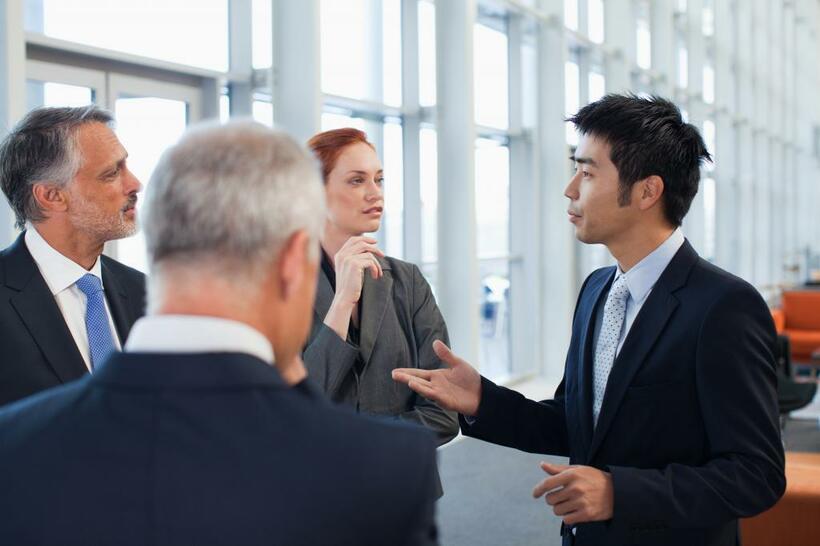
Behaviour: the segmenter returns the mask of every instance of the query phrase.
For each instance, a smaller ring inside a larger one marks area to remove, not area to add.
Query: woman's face
[[[377,155],[371,147],[363,143],[355,143],[343,149],[333,169],[329,174],[325,186],[329,221],[339,230],[352,236],[375,232],[379,229],[383,211],[383,170]]]

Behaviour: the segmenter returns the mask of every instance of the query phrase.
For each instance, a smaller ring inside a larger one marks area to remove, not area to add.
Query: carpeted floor
[[[532,500],[531,489],[545,476],[538,466],[540,460],[566,463],[566,459],[529,454],[467,438],[439,450],[439,462],[445,495],[438,503],[437,514],[442,546],[557,546],[561,543],[559,534],[560,520],[554,516],[542,499]],[[790,419],[787,424],[783,437],[787,450],[820,452],[820,427],[817,419]]]

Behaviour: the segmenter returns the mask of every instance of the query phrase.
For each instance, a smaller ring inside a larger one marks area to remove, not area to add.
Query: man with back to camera
[[[570,119],[582,135],[572,158],[577,168],[564,193],[570,200],[568,216],[581,242],[605,244],[619,265],[596,270],[584,281],[576,306],[564,375],[553,399],[537,403],[489,381],[438,342],[437,353],[451,367],[443,370],[394,370],[394,378],[447,408],[459,411],[464,434],[530,452],[569,456],[571,465],[541,464],[547,477],[534,488],[533,496],[544,498],[561,520],[564,545],[606,545],[641,544],[733,546],[739,542],[737,518],[752,516],[774,505],[785,489],[784,456],[779,433],[775,390],[774,327],[766,305],[751,285],[699,258],[679,229],[698,188],[701,162],[711,159],[696,128],[683,121],[677,107],[665,99],[610,95],[585,107]]]
[[[0,405],[70,381],[92,372],[113,352],[120,349],[136,319],[143,314],[145,299],[145,275],[102,254],[105,242],[133,235],[137,228],[135,207],[140,183],[127,168],[127,153],[112,130],[113,119],[109,113],[94,106],[75,108],[41,108],[30,112],[6,137],[0,146],[0,184],[16,216],[16,226],[25,230],[11,246],[0,252],[0,345],[4,348],[0,365]]]
[[[234,122],[223,127],[206,125],[191,130],[164,155],[151,178],[146,197],[145,232],[150,261],[149,314],[135,324],[123,353],[115,354],[97,374],[9,406],[0,412],[0,534],[8,544],[227,545],[425,545],[436,543],[433,519],[435,448],[433,436],[420,428],[372,420],[332,406],[306,380],[300,353],[311,325],[318,267],[318,239],[324,220],[324,194],[318,171],[311,157],[291,139],[256,123]]]

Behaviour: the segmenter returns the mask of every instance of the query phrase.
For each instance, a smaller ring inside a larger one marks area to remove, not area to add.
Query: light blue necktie
[[[92,371],[96,371],[101,364],[113,353],[117,350],[112,334],[106,309],[104,293],[100,279],[92,274],[86,274],[74,284],[87,296],[86,313],[85,320],[91,357]]]
[[[601,409],[608,379],[615,358],[625,317],[627,300],[630,295],[625,275],[621,275],[613,282],[605,303],[602,323],[598,335],[594,357],[593,414],[593,422],[596,426]]]

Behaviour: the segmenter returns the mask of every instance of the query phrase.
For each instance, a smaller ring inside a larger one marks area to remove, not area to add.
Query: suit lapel
[[[687,241],[684,244],[661,275],[634,321],[610,372],[599,419],[593,434],[592,444],[589,453],[589,461],[593,458],[613,421],[627,389],[657,340],[663,332],[679,303],[673,293],[684,285],[691,269],[698,257]]]
[[[366,368],[369,361],[382,323],[386,308],[392,299],[392,274],[390,266],[386,260],[378,258],[384,273],[382,279],[374,280],[369,271],[365,271],[362,298],[360,340],[360,351]]]
[[[6,285],[19,292],[10,298],[10,302],[40,349],[49,365],[60,380],[66,382],[76,379],[88,372],[86,366],[53,296],[24,243],[24,234],[21,234],[7,253],[6,268]]]
[[[112,318],[116,327],[120,340],[120,344],[124,346],[132,325],[135,321],[136,317],[130,312],[129,299],[128,295],[117,278],[113,273],[103,257],[101,264],[102,276],[105,294],[107,300],[112,314]]]
[[[615,269],[612,267],[612,272],[603,276],[597,284],[588,287],[584,295],[581,314],[578,318],[581,326],[580,338],[581,343],[578,349],[578,378],[576,403],[583,439],[583,446],[582,453],[587,453],[592,439],[593,432],[592,407],[593,343],[594,327],[599,306],[603,304],[603,299],[614,276]]]

